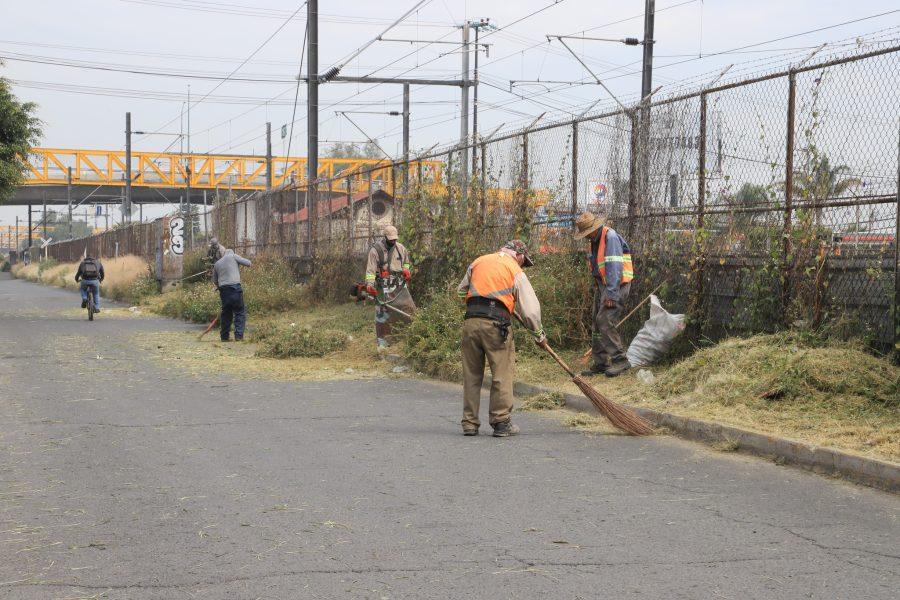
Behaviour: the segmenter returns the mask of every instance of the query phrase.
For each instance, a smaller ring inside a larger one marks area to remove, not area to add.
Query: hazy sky
[[[45,128],[43,146],[69,148],[122,148],[124,141],[124,113],[131,110],[134,129],[182,132],[182,111],[189,89],[193,101],[211,94],[191,110],[192,150],[202,152],[263,153],[265,121],[273,122],[275,154],[285,153],[288,140],[280,140],[279,127],[291,121],[295,86],[289,82],[298,72],[307,9],[285,24],[301,2],[234,0],[1,0],[0,55],[7,58],[0,75],[10,79],[19,98],[37,102]],[[545,34],[581,34],[599,37],[642,37],[644,0],[523,0],[512,2],[432,0],[384,37],[425,40],[419,44],[377,41],[343,69],[345,75],[409,76],[448,79],[461,75],[458,46],[424,42],[460,40],[459,22],[487,17],[499,30],[485,34],[490,56],[481,56],[480,131],[525,124],[545,110],[558,118],[608,96],[595,84],[547,92],[557,84],[518,86],[510,94],[510,80],[533,79],[576,81],[590,76],[558,42],[547,43]],[[751,68],[764,68],[767,60],[784,52],[847,40],[900,25],[900,12],[753,47],[751,52],[717,53],[898,9],[896,0],[775,0],[657,0],[654,86],[663,85],[660,95],[705,72],[710,79],[727,64],[759,61]],[[415,0],[355,1],[320,1],[320,72],[339,62],[416,4]],[[329,84],[320,88],[320,139],[358,141],[365,138],[335,109],[383,112],[400,109],[400,85]],[[459,88],[413,87],[411,147],[419,149],[459,138]],[[640,48],[615,43],[573,40],[569,42],[622,101],[633,100],[640,89]],[[351,114],[352,118],[393,156],[400,153],[400,118],[383,114]],[[221,82],[173,75],[227,76],[282,25],[282,29],[233,77],[278,80],[282,82]],[[301,85],[291,155],[305,155],[305,87]],[[137,137],[135,150],[180,149],[179,138],[168,136]],[[166,76],[112,72],[108,68],[163,72]],[[15,58],[46,62],[66,61],[88,69],[27,62]],[[3,207],[0,222],[9,223],[16,211]]]

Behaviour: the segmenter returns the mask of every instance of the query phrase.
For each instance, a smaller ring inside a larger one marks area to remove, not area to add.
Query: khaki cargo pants
[[[491,320],[483,318],[471,318],[464,321],[461,345],[464,383],[463,415],[462,424],[463,429],[476,429],[480,426],[479,413],[482,381],[484,377],[485,359],[490,366],[492,377],[490,393],[489,421],[491,425],[508,421],[514,402],[513,383],[515,356],[515,348],[511,330],[506,342],[502,340],[500,330]]]

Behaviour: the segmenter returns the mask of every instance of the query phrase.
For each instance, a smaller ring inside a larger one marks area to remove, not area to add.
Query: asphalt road
[[[242,381],[226,376],[195,379],[141,355],[129,340],[144,330],[187,330],[193,327],[162,319],[99,319],[92,324],[69,311],[78,301],[71,293],[3,278],[0,282],[0,598],[268,599],[325,598],[683,598],[687,599],[816,598],[896,598],[900,587],[900,500],[897,496],[664,437],[645,439],[577,433],[540,414],[516,415],[524,433],[516,439],[460,436],[460,388],[405,380],[297,383]]]

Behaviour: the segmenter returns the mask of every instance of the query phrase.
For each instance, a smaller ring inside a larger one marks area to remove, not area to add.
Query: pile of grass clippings
[[[524,411],[537,411],[554,410],[566,406],[565,396],[558,392],[548,392],[529,397],[524,400],[519,410]]]
[[[272,358],[307,357],[322,357],[345,348],[348,341],[348,335],[344,332],[292,324],[286,327],[268,326],[257,328],[253,337],[259,345],[256,356]]]
[[[836,411],[847,410],[852,404],[854,413],[864,410],[867,404],[875,408],[900,408],[900,370],[888,361],[869,354],[856,344],[830,341],[816,345],[792,332],[728,339],[714,346],[701,350],[662,373],[658,378],[655,388],[665,398],[691,393],[700,396],[710,394],[724,404],[739,403],[773,407],[780,404],[833,403]]]

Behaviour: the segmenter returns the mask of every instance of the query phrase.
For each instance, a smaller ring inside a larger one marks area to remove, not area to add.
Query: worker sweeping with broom
[[[507,242],[498,252],[478,257],[469,267],[458,288],[459,294],[465,297],[466,310],[461,343],[464,385],[462,429],[465,436],[478,435],[480,425],[479,412],[482,382],[484,377],[485,361],[490,365],[492,377],[490,393],[489,421],[493,429],[493,437],[506,437],[518,434],[519,428],[511,422],[510,414],[513,407],[513,374],[515,358],[515,348],[510,329],[513,313],[532,332],[538,345],[546,349],[547,343],[541,324],[541,307],[530,282],[522,268],[533,265],[524,242],[517,240]]]

